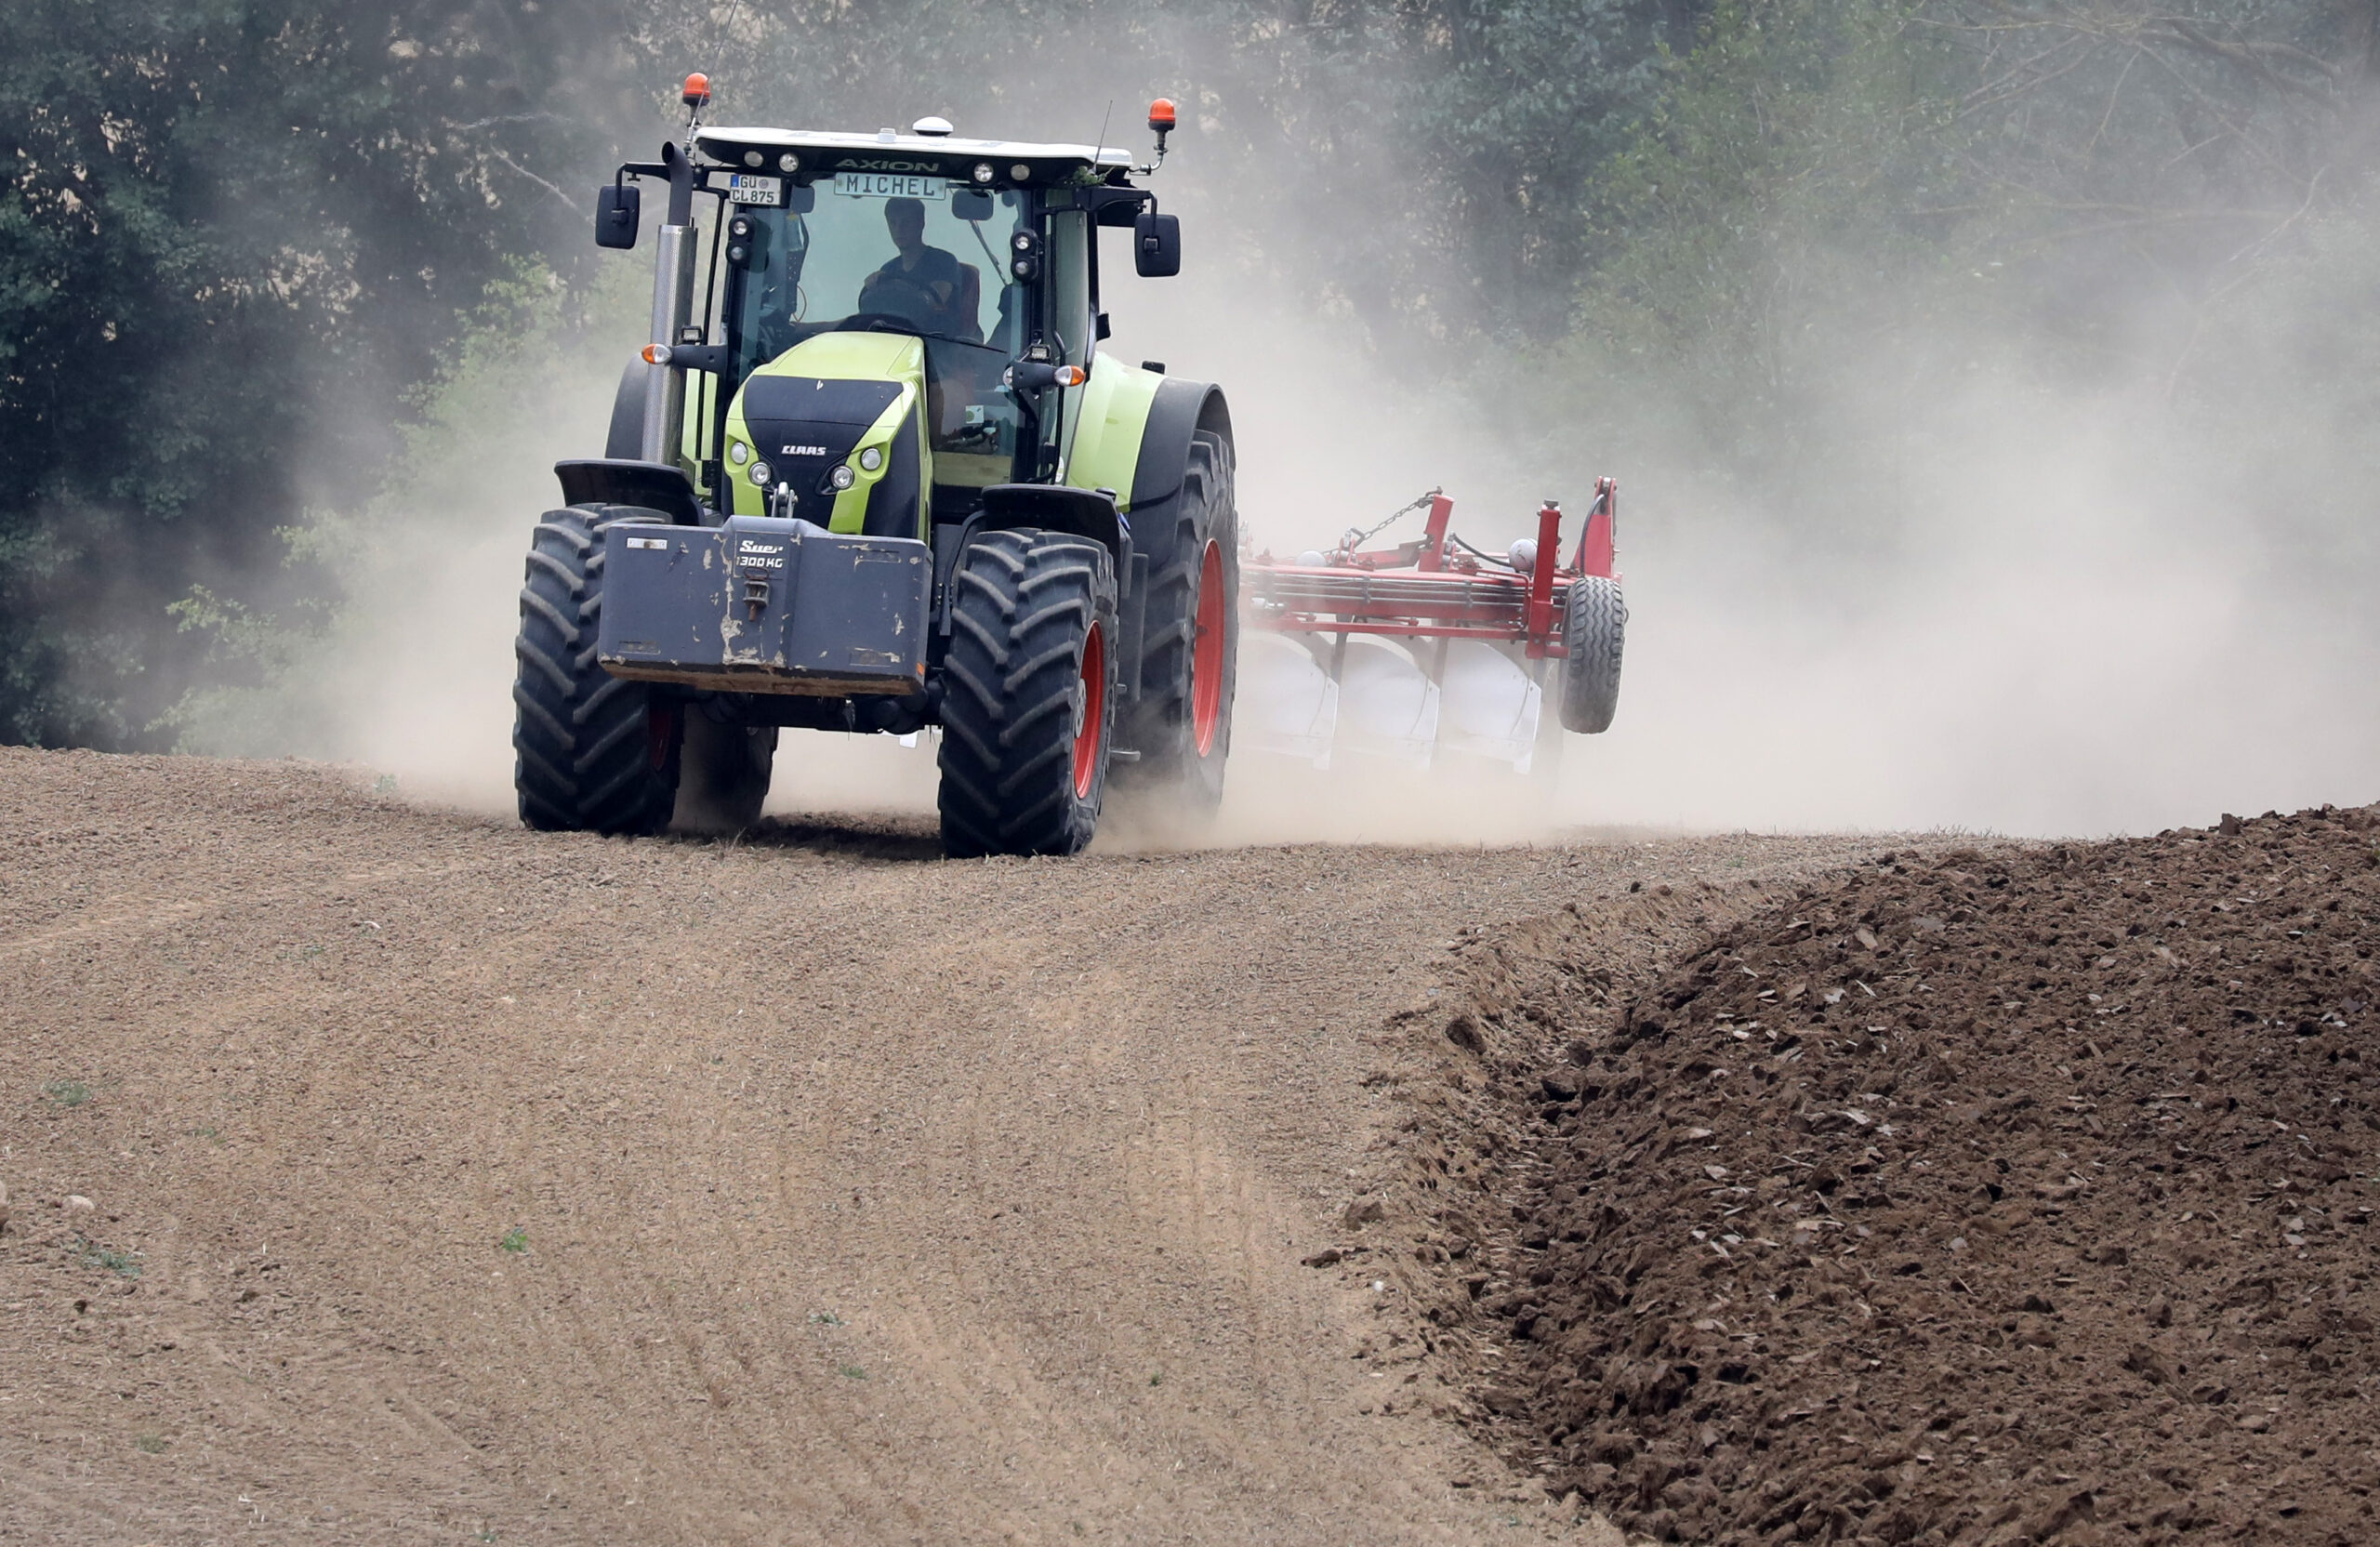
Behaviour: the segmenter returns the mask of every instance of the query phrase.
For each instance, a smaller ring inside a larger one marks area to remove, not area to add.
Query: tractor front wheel
[[[1615,717],[1620,686],[1627,611],[1618,581],[1608,577],[1586,575],[1572,581],[1566,601],[1564,640],[1568,654],[1561,670],[1560,718],[1563,728],[1575,734],[1598,734],[1607,729]]]
[[[954,858],[989,853],[1072,855],[1090,843],[1105,790],[1115,717],[1117,587],[1110,555],[1102,546],[1058,533],[1035,530],[986,532],[969,544],[953,576],[952,629],[944,679],[939,806],[945,851]]]
[[[662,523],[659,512],[634,507],[599,505],[549,510],[536,527],[520,599],[521,624],[516,641],[516,787],[521,819],[529,827],[548,831],[588,830],[610,835],[658,834],[670,821],[679,782],[683,718],[681,707],[654,694],[647,684],[613,678],[595,662],[603,590],[604,533],[615,523]]]

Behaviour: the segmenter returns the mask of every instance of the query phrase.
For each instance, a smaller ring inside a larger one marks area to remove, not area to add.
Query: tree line
[[[527,275],[569,291],[590,282],[586,192],[622,154],[647,152],[679,73],[707,66],[741,119],[872,127],[930,104],[968,122],[1045,127],[1099,99],[1176,94],[1215,174],[1248,189],[1293,282],[1360,320],[1372,349],[1461,383],[1483,348],[1623,420],[1650,392],[1685,417],[1711,463],[1759,479],[1831,454],[1819,402],[1840,405],[1841,372],[1959,370],[1988,348],[2045,380],[2136,390],[2167,411],[2252,424],[2227,443],[2255,464],[2276,522],[2329,544],[2360,498],[2339,466],[2379,471],[2370,380],[2380,308],[2369,184],[2380,83],[2380,0],[1259,0],[728,3],[483,0],[298,6],[284,0],[19,0],[0,14],[0,117],[13,155],[0,220],[0,739],[131,749],[171,745],[173,707],[206,669],[181,631],[193,594],[284,613],[337,602],[329,570],[288,560],[284,536],[315,509],[362,506],[460,338]],[[1321,231],[1362,230],[1364,264],[1318,262]]]

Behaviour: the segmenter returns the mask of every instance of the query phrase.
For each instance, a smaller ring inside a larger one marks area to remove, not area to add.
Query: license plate
[[[782,178],[738,173],[729,175],[727,180],[727,195],[730,202],[741,205],[774,206],[782,205],[784,198]]]
[[[945,200],[947,193],[947,181],[937,177],[905,174],[843,171],[836,173],[834,186],[837,193],[848,196],[868,198],[911,198],[924,200]]]

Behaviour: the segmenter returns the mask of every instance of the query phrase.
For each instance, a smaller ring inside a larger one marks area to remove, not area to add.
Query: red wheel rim
[[[1197,755],[1203,758],[1210,752],[1221,719],[1225,637],[1225,598],[1223,578],[1223,563],[1219,543],[1210,541],[1205,548],[1201,567],[1193,659],[1191,703],[1195,746]]]
[[[1073,750],[1074,790],[1078,800],[1088,799],[1098,775],[1106,686],[1104,661],[1104,628],[1095,625],[1086,638],[1079,665],[1083,690],[1081,716],[1076,733]]]
[[[648,706],[647,733],[649,766],[656,774],[666,772],[677,741],[680,711],[678,705],[655,703]]]

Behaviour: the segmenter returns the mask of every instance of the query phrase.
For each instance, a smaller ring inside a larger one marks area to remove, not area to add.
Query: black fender
[[[1137,513],[1179,494],[1193,436],[1200,430],[1214,432],[1228,443],[1233,440],[1229,411],[1223,390],[1216,385],[1168,377],[1157,387],[1144,430],[1130,493],[1130,509]]]
[[[677,525],[702,525],[700,505],[693,483],[681,468],[631,459],[564,459],[554,466],[567,505],[612,504],[640,507],[661,513]]]
[[[646,388],[652,367],[640,357],[632,357],[625,367],[615,396],[606,439],[605,457],[611,459],[635,459],[641,457]]]
[[[1114,497],[1104,493],[1064,485],[1010,483],[992,485],[984,490],[981,518],[972,523],[975,531],[1038,529],[1058,531],[1096,542],[1106,548],[1120,567],[1127,560],[1123,532]]]

